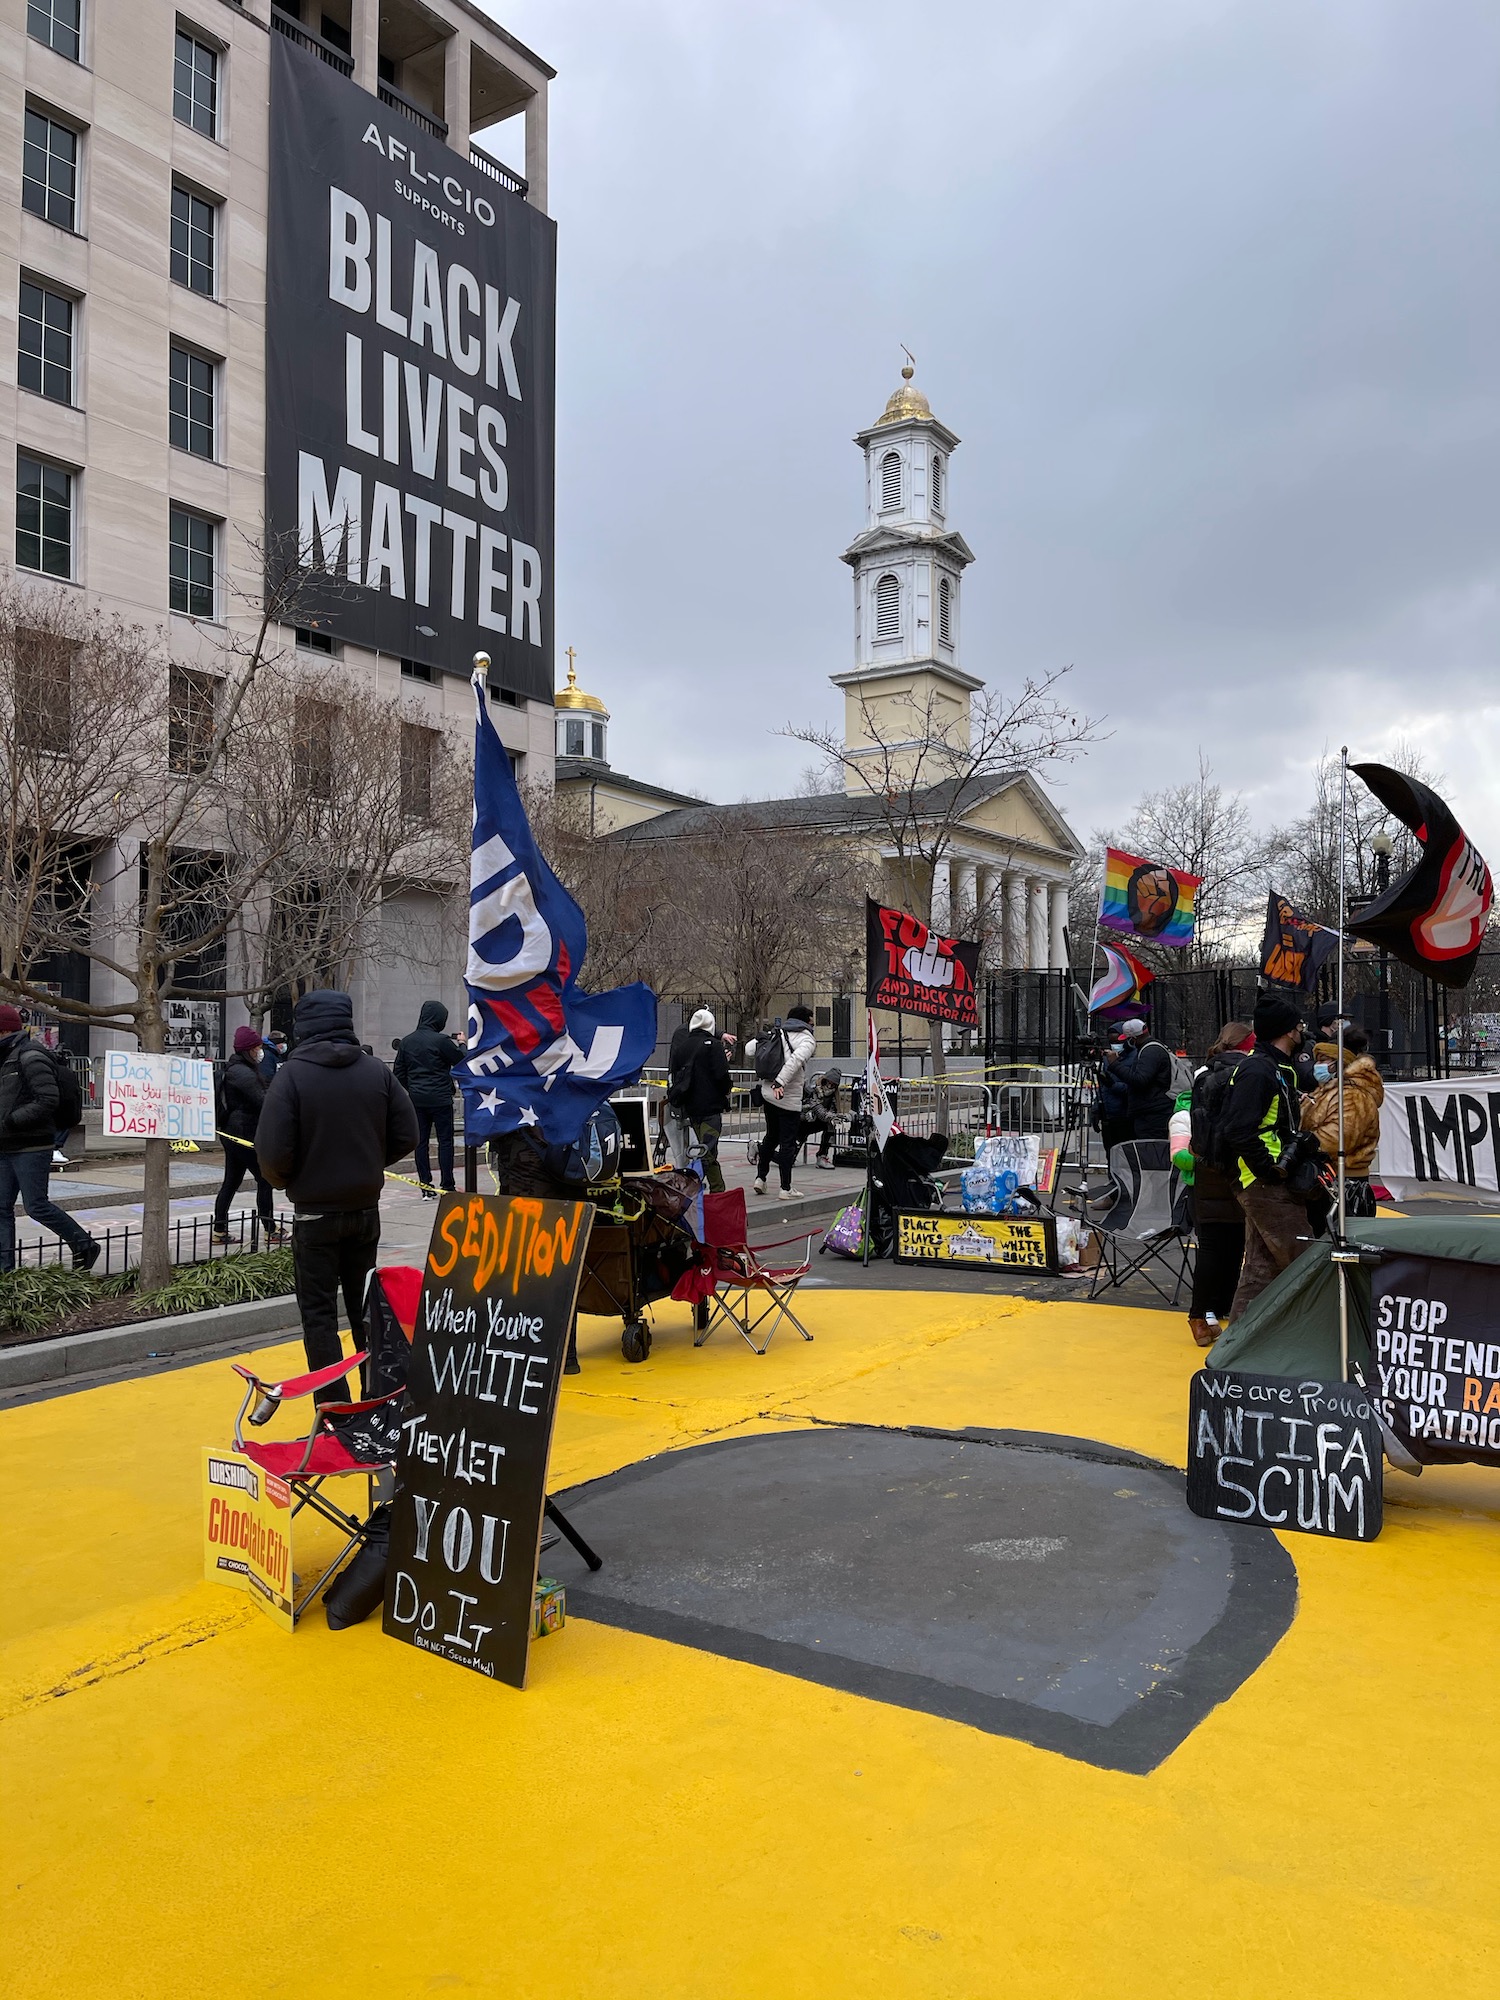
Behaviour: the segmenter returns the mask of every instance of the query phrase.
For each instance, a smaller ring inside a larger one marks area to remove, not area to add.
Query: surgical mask
[[[1315,1062],[1313,1073],[1316,1081],[1320,1084],[1326,1083],[1330,1080],[1332,1073],[1331,1066],[1326,1062]]]
[[[1110,1045],[1110,1052],[1117,1057],[1124,1052],[1125,1044],[1121,1041]]]

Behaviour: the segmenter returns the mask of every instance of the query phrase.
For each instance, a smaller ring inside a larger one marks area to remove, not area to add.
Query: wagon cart
[[[696,1177],[670,1173],[623,1174],[614,1210],[601,1207],[590,1236],[576,1310],[601,1317],[620,1316],[623,1326],[621,1345],[624,1358],[631,1363],[643,1362],[651,1352],[652,1334],[645,1309],[668,1294],[697,1258],[696,1241],[683,1218],[698,1188]]]

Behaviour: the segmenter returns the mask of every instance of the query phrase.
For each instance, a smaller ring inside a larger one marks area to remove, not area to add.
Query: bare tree
[[[524,804],[536,842],[560,881],[583,909],[589,946],[580,978],[587,991],[602,991],[639,978],[659,990],[669,968],[671,887],[667,857],[660,844],[628,844],[625,837],[598,831],[589,800],[558,793],[551,787],[537,784],[525,787]]]
[[[1282,830],[1280,839],[1285,858],[1278,887],[1301,909],[1327,923],[1337,924],[1339,903],[1341,766],[1338,754],[1326,754],[1315,767],[1313,802],[1307,813]],[[1349,776],[1347,825],[1342,858],[1349,899],[1369,898],[1377,891],[1378,865],[1371,839],[1383,834],[1393,841],[1389,874],[1394,880],[1414,865],[1421,851],[1413,833],[1381,804],[1356,776]],[[1445,781],[1410,743],[1401,742],[1381,761],[1439,791]]]
[[[855,742],[828,728],[790,727],[783,734],[809,747],[854,797],[874,802],[874,824],[886,853],[891,890],[911,912],[929,923],[950,914],[934,909],[934,880],[938,866],[950,856],[963,820],[983,796],[984,781],[1002,774],[1032,773],[1070,759],[1098,736],[1098,723],[1063,701],[1058,691],[1069,668],[1028,679],[1012,695],[986,689],[975,694],[968,710],[931,688],[899,697],[858,695],[861,724]],[[946,1074],[942,1023],[930,1023],[930,1044],[934,1075]],[[993,926],[994,912],[974,913]]]
[[[434,861],[433,768],[439,803],[452,793],[451,751],[429,758],[425,815],[413,810],[411,770],[401,762],[407,718],[364,699],[351,720],[346,692],[314,731],[310,708],[333,690],[306,682],[278,644],[281,627],[297,616],[296,574],[267,589],[254,615],[191,667],[170,660],[165,640],[13,580],[0,587],[0,762],[8,780],[0,859],[0,993],[68,1020],[127,1029],[150,1054],[166,1049],[166,1003],[178,996],[264,999],[269,990],[348,959],[391,883]],[[149,1288],[168,1276],[169,1150],[166,1140],[146,1141],[141,1282]],[[115,997],[86,1000],[55,996],[36,969],[49,955],[79,950],[116,985]],[[229,972],[231,944],[240,931],[241,973]],[[341,775],[335,752],[352,759]]]

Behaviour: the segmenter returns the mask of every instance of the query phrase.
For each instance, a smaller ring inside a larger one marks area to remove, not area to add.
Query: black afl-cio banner
[[[326,567],[341,579],[299,597],[297,619],[355,643],[465,673],[476,649],[490,653],[496,682],[539,701],[552,699],[555,224],[460,156],[283,36],[271,37],[271,163],[267,327],[267,469],[268,567]]]

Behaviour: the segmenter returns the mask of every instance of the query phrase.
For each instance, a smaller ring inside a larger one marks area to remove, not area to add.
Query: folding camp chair
[[[255,1464],[269,1480],[280,1479],[290,1491],[292,1519],[306,1506],[344,1536],[335,1555],[314,1581],[292,1595],[292,1620],[295,1625],[319,1591],[366,1542],[375,1508],[377,1480],[394,1471],[396,1430],[391,1421],[359,1422],[395,1403],[406,1393],[405,1351],[411,1338],[422,1273],[409,1267],[394,1267],[374,1273],[366,1297],[367,1346],[352,1357],[300,1376],[270,1382],[240,1362],[231,1364],[248,1386],[235,1421],[233,1449]],[[255,1427],[267,1424],[284,1402],[310,1396],[349,1375],[358,1366],[370,1392],[357,1401],[314,1404],[312,1425],[304,1436],[289,1440],[250,1440],[243,1434],[246,1422]],[[345,1511],[321,1490],[326,1479],[362,1476],[367,1484],[365,1519]]]
[[[1120,1286],[1131,1276],[1140,1275],[1166,1303],[1176,1307],[1183,1284],[1191,1279],[1193,1251],[1186,1189],[1172,1164],[1169,1141],[1155,1140],[1124,1143],[1109,1149],[1110,1183],[1098,1198],[1106,1204],[1101,1213],[1083,1212],[1090,1227],[1097,1232],[1101,1252],[1088,1295],[1092,1300],[1103,1290]],[[1170,1297],[1151,1266],[1174,1278]]]
[[[813,1338],[794,1313],[790,1304],[798,1284],[810,1269],[812,1238],[808,1237],[804,1260],[796,1266],[766,1266],[747,1242],[748,1224],[744,1189],[703,1194],[703,1244],[713,1257],[716,1289],[704,1303],[708,1308],[705,1322],[695,1336],[694,1347],[703,1346],[720,1319],[738,1331],[755,1353],[763,1355],[783,1318],[788,1319],[807,1342]],[[756,1333],[770,1319],[763,1342],[757,1345]]]

